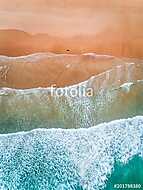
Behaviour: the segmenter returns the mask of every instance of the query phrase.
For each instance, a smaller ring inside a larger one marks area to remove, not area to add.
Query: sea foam
[[[143,116],[138,116],[133,118],[113,121],[108,123],[104,123],[88,129],[38,129],[27,132],[21,132],[17,133],[0,135],[0,185],[4,190],[11,189],[17,190],[26,189],[47,189],[51,190],[64,189],[85,189],[96,190],[104,188],[107,180],[107,176],[109,176],[114,168],[115,161],[119,161],[125,164],[135,155],[143,156]]]

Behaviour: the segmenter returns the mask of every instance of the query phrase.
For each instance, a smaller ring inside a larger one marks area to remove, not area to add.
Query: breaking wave
[[[131,168],[132,161],[136,167],[141,162],[139,171],[143,170],[143,103],[143,64],[139,63],[126,63],[112,68],[112,69],[93,77],[88,80],[76,85],[57,89],[64,90],[68,92],[72,89],[76,89],[81,92],[85,89],[92,88],[94,93],[91,97],[77,96],[75,97],[65,94],[61,96],[51,95],[51,88],[20,89],[0,88],[0,129],[1,133],[0,138],[0,189],[7,190],[60,190],[64,189],[71,190],[89,190],[112,189],[111,182],[117,174],[119,164]],[[129,168],[123,173],[129,173]],[[29,55],[28,60],[34,59]],[[143,173],[142,176],[138,179],[143,179]],[[38,55],[36,59],[40,59]],[[25,60],[25,57],[20,58]]]
[[[63,128],[67,129],[72,128],[88,128],[96,125],[100,123],[111,121],[116,119],[120,119],[127,118],[143,114],[143,104],[142,106],[143,99],[143,81],[137,81],[135,82],[125,83],[119,87],[108,89],[101,90],[96,94],[91,97],[75,97],[63,96],[59,97],[55,96],[51,96],[49,89],[39,89],[23,90],[1,89],[0,94],[0,116],[1,114],[0,127],[1,133],[6,133],[22,131],[26,131],[38,128]]]
[[[68,130],[60,129],[39,129],[28,132],[21,132],[13,134],[0,135],[0,183],[4,190],[11,189],[17,190],[26,189],[57,189],[66,189],[70,190],[77,189],[101,189],[105,187],[108,175],[110,175],[114,167],[115,161],[118,161],[125,164],[135,155],[143,156],[143,115],[129,119],[125,119],[109,122],[111,123],[104,123],[88,129],[66,129]]]

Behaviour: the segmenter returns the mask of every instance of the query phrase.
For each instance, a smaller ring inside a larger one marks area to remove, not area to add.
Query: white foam
[[[122,89],[128,93],[130,91],[130,87],[135,83],[129,82],[131,83],[125,83],[122,85],[121,86]]]
[[[0,155],[1,159],[0,166],[0,184],[7,184],[8,189],[17,188],[20,182],[20,178],[25,175],[30,171],[32,176],[36,177],[36,181],[39,181],[39,188],[46,189],[50,188],[50,180],[48,185],[43,182],[49,179],[46,176],[53,177],[54,182],[52,188],[55,189],[68,182],[69,188],[70,189],[72,183],[76,184],[80,183],[82,187],[87,185],[90,190],[100,189],[104,187],[107,177],[111,172],[113,168],[115,160],[125,163],[135,155],[143,155],[143,116],[139,116],[129,119],[125,119],[109,122],[111,123],[104,123],[88,129],[70,129],[66,130],[62,129],[38,129],[27,132],[21,132],[13,134],[0,135]],[[44,165],[42,177],[40,171],[42,166]],[[9,176],[13,180],[6,180]],[[25,181],[23,181],[23,187],[25,187]]]

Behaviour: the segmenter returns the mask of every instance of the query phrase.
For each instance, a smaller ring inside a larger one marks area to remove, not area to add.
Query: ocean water
[[[111,183],[118,182],[128,181],[132,182],[132,175],[136,175],[135,171],[139,170],[137,177],[142,174],[143,164],[143,118],[141,115],[133,118],[118,120],[107,123],[97,125],[97,126],[86,129],[38,129],[28,132],[23,132],[0,135],[0,184],[3,189],[50,189],[101,189],[105,188],[107,183],[107,190]],[[136,155],[138,159],[132,160]],[[142,175],[139,179],[143,180]],[[118,162],[122,164],[118,166]],[[120,180],[120,176],[123,178]]]
[[[75,88],[81,91],[85,88],[91,87],[95,90],[93,96],[89,97],[78,96],[74,97],[64,95],[60,97],[56,95],[51,95],[51,89],[47,88],[41,88],[24,90],[20,90],[4,88],[0,88],[0,189],[5,190],[94,190],[104,190],[121,189],[121,184],[138,184],[142,185],[139,189],[143,189],[143,95],[142,67],[140,65],[130,64],[129,65],[117,68],[90,79],[78,85],[72,86],[67,88],[68,92],[71,88]],[[127,189],[137,189],[130,187]]]
[[[143,181],[143,160],[142,158],[138,156],[134,156],[132,159],[131,158],[127,164],[123,164],[116,162],[114,166],[114,169],[111,174],[106,184],[105,190],[110,190],[114,189],[118,186],[119,188],[117,189],[121,189],[121,185],[124,184],[129,184],[128,189],[143,189],[142,185]],[[120,187],[119,185],[120,183]]]
[[[24,91],[26,90],[21,91],[12,89],[0,89],[0,115],[2,119],[0,121],[0,129],[1,133],[7,133],[23,131],[27,131],[38,128],[63,128],[67,129],[72,128],[88,128],[96,125],[101,123],[111,121],[117,119],[121,119],[142,115],[143,111],[143,81],[138,81],[134,83],[126,83],[122,85],[117,88],[111,89],[107,89],[103,90],[91,97],[80,97],[76,98],[64,96],[60,97],[55,96],[51,96],[48,89],[35,89]]]

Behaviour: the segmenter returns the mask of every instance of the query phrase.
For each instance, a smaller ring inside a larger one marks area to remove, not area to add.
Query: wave
[[[106,181],[114,168],[115,160],[125,164],[134,156],[138,155],[143,158],[143,116],[138,116],[133,118],[114,121],[108,123],[104,123],[88,129],[38,129],[27,132],[21,132],[13,134],[8,134],[0,135],[0,182],[1,188],[5,190],[10,189],[18,190],[25,189],[69,189],[82,189],[103,189],[106,185]]]
[[[132,117],[138,115],[143,115],[143,108],[142,104],[143,100],[143,80],[139,80],[135,82],[125,83],[119,86],[108,88],[101,89],[95,92],[94,96],[87,97],[83,97],[79,96],[74,97],[63,95],[64,96],[50,95],[51,92],[49,88],[45,89],[42,88],[38,89],[22,90],[6,89],[4,88],[0,90],[0,113],[1,117],[0,122],[0,127],[1,133],[6,133],[22,131],[26,131],[37,128],[88,128],[103,122],[111,121],[117,119]],[[79,88],[80,91],[85,88],[89,81],[88,81],[80,86],[69,87],[68,90],[71,88]]]
[[[111,185],[106,181],[111,181],[116,163],[126,164],[136,156],[140,157],[143,162],[143,115],[143,108],[142,104],[143,100],[143,66],[142,62],[128,63],[127,59],[123,64],[110,58],[115,63],[110,67],[106,67],[105,71],[82,82],[59,88],[38,88],[26,89],[0,88],[0,93],[0,157],[0,188],[4,190],[12,189],[15,190],[29,189],[50,190],[72,189],[79,190],[95,190],[103,189]],[[0,57],[1,61],[3,60],[3,65],[0,69],[1,79],[5,81],[2,86],[9,81],[7,67],[2,68],[8,62],[13,60],[14,66],[16,62],[16,72],[18,65],[21,71],[21,63],[28,64],[27,60],[34,65],[40,64],[41,58],[45,59],[58,56],[57,61],[61,55],[40,54],[30,55],[25,57],[13,58]],[[98,57],[93,54],[85,54],[82,58],[88,57],[92,61]],[[93,95],[89,96],[85,96],[84,92],[92,88]],[[78,93],[74,97],[70,92],[76,90]],[[98,59],[103,61],[103,56]],[[70,55],[72,56],[79,60],[75,55]],[[105,56],[105,64],[108,58]],[[11,66],[10,71],[14,70]],[[61,96],[58,94],[64,92]]]
[[[143,60],[132,59],[118,58],[112,56],[102,55],[98,55],[94,53],[83,54],[79,55],[75,54],[71,55],[67,54],[40,53],[36,53],[28,56],[12,57],[0,56],[0,87],[5,87],[21,89],[33,88],[44,87],[51,87],[54,83],[58,87],[63,87],[77,84],[86,80],[93,76],[97,75],[111,69],[114,69],[115,74],[121,70],[116,66],[121,66],[125,63],[129,63],[134,62],[139,65]]]

